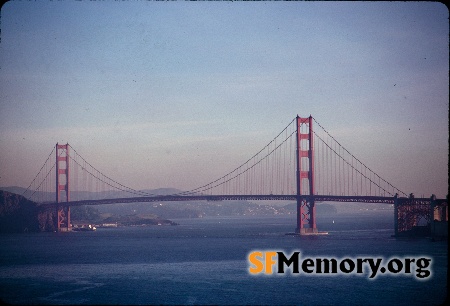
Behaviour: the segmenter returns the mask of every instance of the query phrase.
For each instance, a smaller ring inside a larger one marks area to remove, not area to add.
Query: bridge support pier
[[[305,235],[318,234],[318,230],[316,225],[315,216],[315,200],[311,197],[301,196],[297,198],[297,223],[296,234]]]
[[[62,232],[71,231],[70,214],[70,207],[65,207],[65,208],[59,205],[57,207],[57,224],[56,229],[57,227],[57,232]]]

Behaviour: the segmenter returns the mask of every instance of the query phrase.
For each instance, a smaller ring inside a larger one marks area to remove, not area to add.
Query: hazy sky
[[[311,115],[354,155],[392,184],[409,193],[445,196],[448,190],[449,40],[448,9],[442,3],[424,2],[225,2],[75,1],[10,1],[1,8],[0,91],[0,186],[28,186],[57,142],[70,144],[93,165],[112,178],[136,189],[167,187],[191,189],[212,181],[244,162],[272,139],[298,114],[304,117]]]

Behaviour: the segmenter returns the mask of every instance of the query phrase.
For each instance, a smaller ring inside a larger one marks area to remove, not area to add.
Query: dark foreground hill
[[[0,233],[27,232],[37,232],[47,230],[51,230],[54,228],[47,228],[47,221],[48,221],[52,224],[51,220],[47,219],[47,213],[40,211],[37,204],[20,195],[0,190]]]

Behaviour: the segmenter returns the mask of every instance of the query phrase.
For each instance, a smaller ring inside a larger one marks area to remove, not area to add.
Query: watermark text
[[[424,256],[414,257],[393,258],[373,257],[348,257],[344,258],[316,257],[302,257],[300,251],[295,251],[288,255],[281,251],[271,251],[254,251],[248,254],[249,269],[249,273],[253,275],[272,275],[290,273],[296,275],[367,275],[369,279],[374,279],[378,276],[384,274],[413,276],[420,280],[429,279],[432,274],[431,267],[432,259]]]

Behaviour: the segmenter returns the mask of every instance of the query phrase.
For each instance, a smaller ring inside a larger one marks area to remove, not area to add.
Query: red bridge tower
[[[318,233],[315,218],[315,202],[312,196],[315,194],[314,187],[314,160],[313,137],[312,116],[305,118],[301,118],[297,115],[296,119],[297,125],[297,129],[296,133],[297,137],[296,144],[297,148],[296,153],[296,161],[297,167],[296,171],[297,193],[297,224],[296,233],[302,235],[314,234]]]
[[[69,178],[69,144],[61,145],[60,146],[57,142],[56,147],[56,196],[57,210],[56,227],[58,232],[63,231],[71,231],[70,216],[70,207],[68,206],[64,207],[58,204],[62,202],[64,199],[66,203],[70,201]],[[61,195],[61,191],[65,191],[65,199]]]

